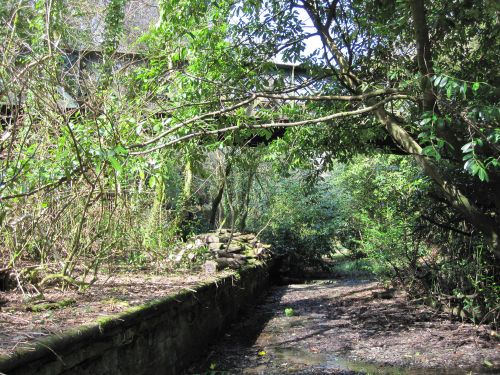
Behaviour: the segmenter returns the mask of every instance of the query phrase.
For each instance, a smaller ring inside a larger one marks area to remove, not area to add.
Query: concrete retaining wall
[[[267,287],[269,282],[269,265],[264,263],[257,265],[250,265],[239,271],[238,277],[227,277],[221,280],[198,287],[195,292],[187,291],[128,311],[97,324],[66,332],[62,337],[51,337],[40,342],[34,350],[18,352],[12,356],[0,359],[0,372],[10,375],[26,374],[49,375],[68,375],[91,374],[95,375],[118,374],[148,375],[159,374],[163,375],[178,374],[206,351],[208,345],[222,333],[227,324],[234,320],[241,308],[254,302]]]

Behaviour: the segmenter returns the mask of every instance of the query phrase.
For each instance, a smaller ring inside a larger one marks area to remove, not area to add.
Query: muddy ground
[[[437,313],[426,307],[409,303],[403,294],[386,295],[376,282],[348,279],[273,287],[264,302],[247,313],[225,336],[218,344],[212,347],[209,356],[189,369],[186,374],[411,374],[489,374],[500,373],[500,342],[496,333],[487,326],[476,326],[458,321],[451,321],[447,315]]]

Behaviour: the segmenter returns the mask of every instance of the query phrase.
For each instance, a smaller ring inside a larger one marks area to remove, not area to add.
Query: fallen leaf
[[[488,360],[484,360],[483,364],[487,367],[493,367],[493,363]]]

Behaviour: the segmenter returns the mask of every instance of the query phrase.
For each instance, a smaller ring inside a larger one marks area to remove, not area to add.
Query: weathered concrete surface
[[[92,325],[68,332],[61,337],[53,337],[40,341],[32,351],[24,350],[6,358],[0,358],[0,372],[10,375],[30,374],[45,375],[113,374],[125,375],[178,374],[205,351],[208,345],[222,333],[227,324],[235,319],[242,307],[255,301],[268,286],[269,278],[269,262],[257,262],[241,269],[236,276],[229,276],[217,281],[203,285],[193,291],[187,291],[155,301]]]

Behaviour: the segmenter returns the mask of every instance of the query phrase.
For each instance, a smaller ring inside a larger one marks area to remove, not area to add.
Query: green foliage
[[[452,227],[441,227],[433,225],[437,222],[447,222],[447,215],[451,214],[448,207],[438,207],[435,200],[429,198],[432,188],[428,181],[420,175],[414,164],[407,159],[392,156],[359,158],[348,165],[338,178],[338,182],[348,191],[352,198],[351,203],[350,222],[358,236],[354,248],[364,253],[372,263],[371,270],[384,280],[401,283],[414,297],[427,296],[453,296],[455,302],[468,318],[477,322],[489,314],[489,319],[495,320],[495,310],[500,302],[498,298],[498,269],[481,243],[481,238],[468,238],[457,232],[451,231]],[[470,252],[471,245],[474,250]]]
[[[497,81],[498,7],[493,1],[462,2],[426,1],[425,29],[429,29],[431,52],[427,74],[417,66],[415,28],[409,1],[309,1],[302,4],[290,1],[160,1],[160,19],[138,42],[125,40],[126,0],[112,0],[102,9],[104,25],[101,46],[86,25],[92,17],[84,2],[62,0],[29,2],[8,0],[0,3],[0,99],[2,114],[0,136],[0,252],[10,267],[28,259],[67,278],[76,272],[84,281],[105,265],[111,270],[116,263],[138,268],[153,264],[163,269],[179,238],[205,230],[215,201],[216,224],[259,232],[297,265],[323,264],[322,259],[345,249],[368,258],[362,260],[382,277],[400,280],[411,292],[453,295],[474,318],[496,308],[498,273],[491,250],[497,226],[500,136]],[[389,135],[381,111],[419,144],[411,148]],[[390,152],[416,154],[417,160],[435,168],[434,187],[408,158],[388,156]],[[375,112],[317,122],[318,118],[362,109],[391,98]],[[322,23],[332,39],[327,43],[318,39],[313,21]],[[301,120],[301,124],[275,135],[273,128]],[[137,52],[140,60],[116,53],[122,48]],[[463,192],[467,200],[446,193],[446,187]],[[242,151],[255,141],[268,147]],[[287,95],[307,96],[315,100],[287,99]],[[285,69],[277,61],[299,64]],[[422,98],[431,98],[432,106],[422,106]],[[226,156],[214,164],[217,152]]]
[[[289,307],[288,307],[284,309],[284,313],[286,317],[290,317],[295,316],[295,312],[293,308]]]
[[[73,299],[63,299],[63,300],[56,302],[49,302],[45,303],[33,304],[26,306],[26,310],[31,311],[37,313],[44,312],[50,310],[62,309],[69,306],[73,305],[77,302]]]
[[[292,174],[288,177],[283,177],[278,174],[265,182],[268,196],[262,196],[263,200],[253,203],[256,207],[249,219],[249,227],[256,231],[261,227],[265,228],[263,235],[266,241],[273,243],[276,251],[289,254],[294,268],[309,264],[322,264],[321,257],[332,253],[336,235],[343,230],[348,231],[347,225],[344,214],[348,207],[340,205],[338,191],[329,184],[328,180],[320,179],[313,185],[306,182],[307,172],[301,171]]]
[[[126,0],[111,0],[108,5],[106,13],[105,22],[104,48],[105,54],[110,55],[114,53],[118,49],[123,31],[124,13],[124,9]]]

